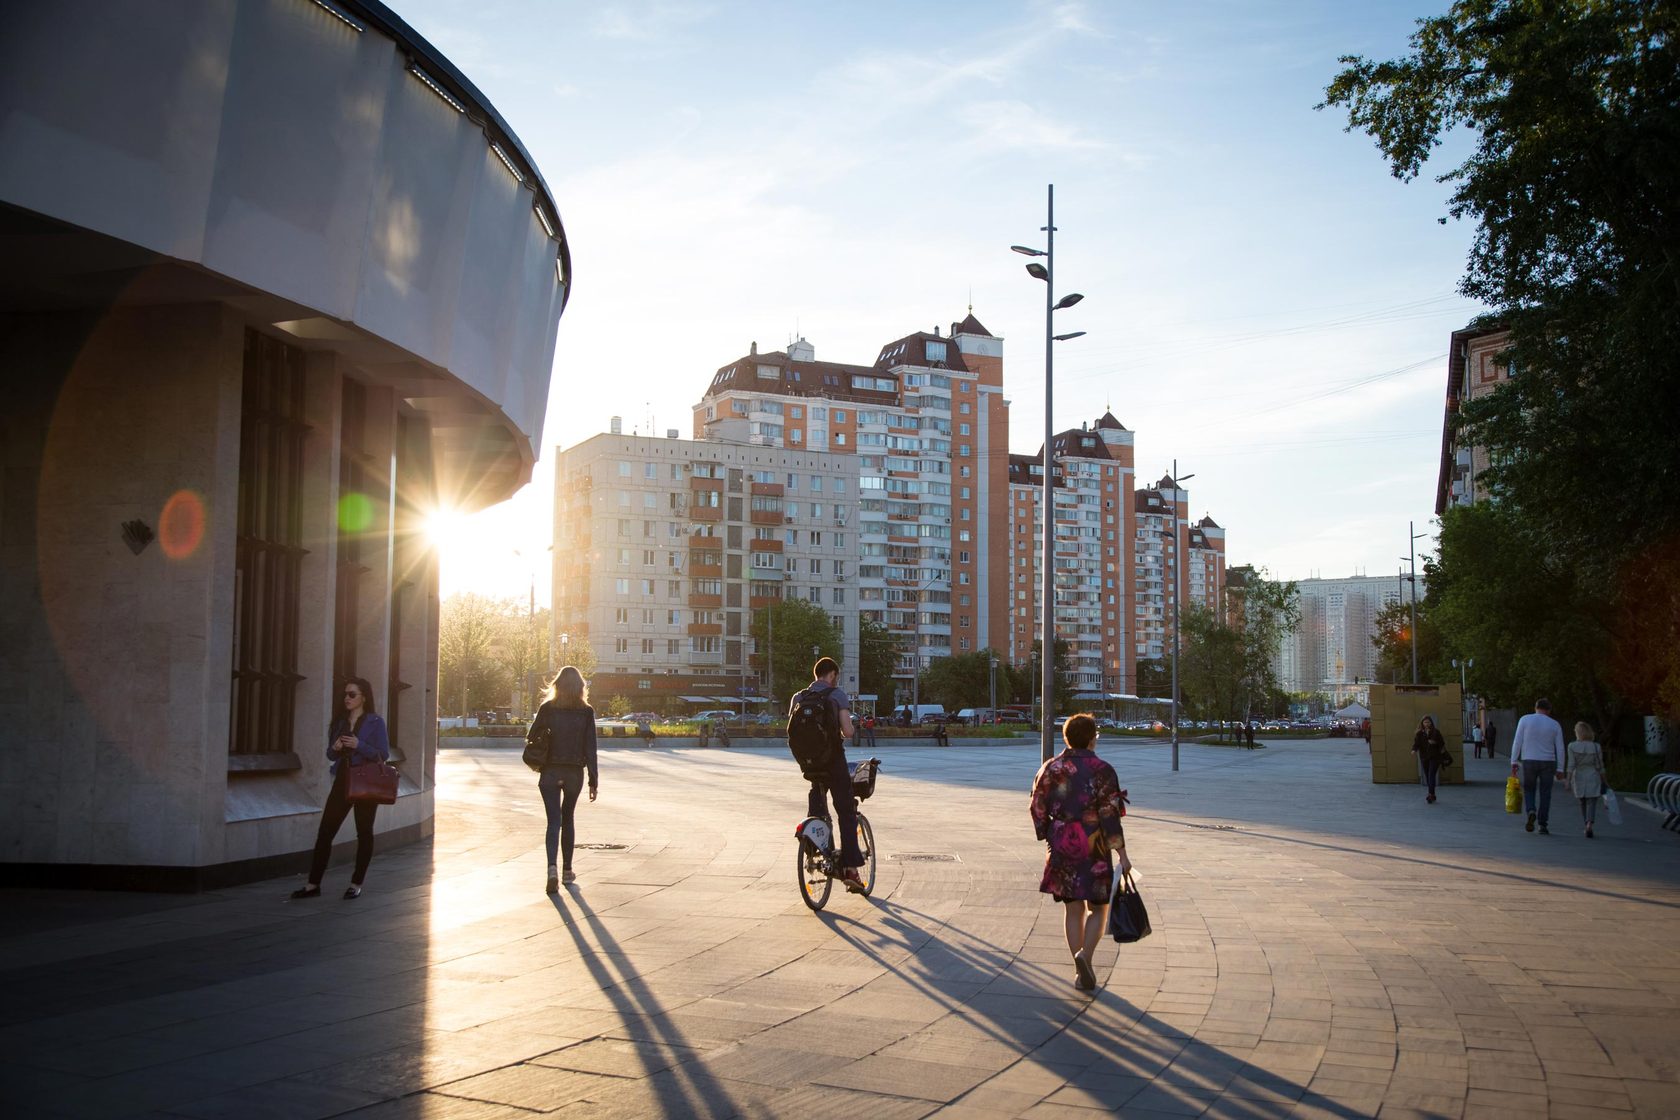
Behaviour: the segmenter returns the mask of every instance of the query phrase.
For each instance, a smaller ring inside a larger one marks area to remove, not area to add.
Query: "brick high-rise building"
[[[1511,377],[1512,370],[1499,359],[1511,340],[1509,330],[1503,327],[1465,328],[1451,335],[1441,456],[1439,464],[1435,511],[1438,516],[1451,506],[1474,504],[1484,496],[1478,484],[1479,477],[1488,465],[1486,448],[1461,442],[1454,427],[1454,417],[1463,402],[1479,398],[1495,391]]]
[[[852,457],[857,471],[858,607],[863,615],[885,625],[899,638],[904,652],[897,677],[907,695],[914,666],[925,668],[934,658],[1001,645],[1008,633],[1009,538],[994,528],[1005,524],[1008,512],[1008,407],[1002,396],[1002,343],[971,314],[949,332],[917,332],[884,345],[871,366],[817,361],[813,346],[802,338],[783,351],[760,353],[757,348],[719,369],[694,413],[695,436]]]
[[[845,673],[854,673],[861,620],[878,622],[897,637],[901,652],[892,694],[878,697],[880,708],[910,700],[913,674],[938,658],[989,649],[1016,666],[1026,666],[1039,629],[1041,457],[1008,454],[1009,406],[1003,395],[1003,343],[970,314],[949,331],[916,332],[884,345],[871,365],[821,361],[803,337],[781,352],[749,352],[717,369],[693,414],[693,440],[599,436],[564,453],[557,469],[555,628],[587,632],[602,667],[596,686],[614,693],[706,697],[757,689],[750,614],[787,586],[822,603],[846,634]],[[1166,655],[1173,598],[1162,573],[1179,570],[1182,596],[1218,610],[1224,582],[1224,531],[1209,518],[1191,523],[1186,490],[1134,490],[1133,434],[1107,412],[1098,420],[1052,437],[1056,468],[1055,551],[1058,635],[1070,642],[1074,688],[1086,698],[1137,692],[1137,661]],[[1176,502],[1180,529],[1177,545],[1166,541]]]

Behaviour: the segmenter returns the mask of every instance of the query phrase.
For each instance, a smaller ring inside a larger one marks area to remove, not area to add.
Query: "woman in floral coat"
[[[1091,714],[1069,717],[1062,730],[1067,749],[1043,765],[1035,780],[1029,807],[1038,839],[1048,841],[1049,852],[1039,889],[1064,904],[1066,938],[1076,969],[1075,985],[1083,990],[1094,989],[1096,980],[1091,961],[1105,927],[1107,909],[1113,892],[1115,864],[1123,874],[1130,871],[1121,823],[1125,799],[1113,768],[1093,753],[1098,730]]]

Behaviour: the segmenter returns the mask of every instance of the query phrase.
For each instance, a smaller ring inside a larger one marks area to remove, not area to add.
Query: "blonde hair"
[[[546,699],[562,708],[582,708],[588,706],[588,688],[581,673],[575,666],[567,665],[560,669],[548,686]]]
[[[1594,741],[1594,732],[1592,727],[1584,721],[1578,721],[1574,727],[1576,739],[1580,741]]]

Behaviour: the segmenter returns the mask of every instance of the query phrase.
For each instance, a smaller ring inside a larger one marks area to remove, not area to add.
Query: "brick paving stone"
[[[788,881],[787,833],[804,796],[777,749],[604,748],[615,782],[581,817],[584,839],[625,842],[623,851],[579,851],[580,882],[552,900],[541,895],[540,811],[511,750],[445,751],[440,761],[436,837],[380,855],[357,908],[282,903],[290,883],[258,883],[188,899],[8,892],[1,907],[0,1106],[29,1115],[222,1114],[237,1103],[306,1116],[388,1095],[356,1112],[367,1117],[561,1115],[925,1116],[1186,1115],[1199,1104],[1209,1117],[1680,1115],[1680,951],[1671,914],[1680,903],[1680,845],[1639,814],[1588,846],[1560,834],[1544,853],[1498,809],[1499,763],[1470,760],[1472,786],[1424,812],[1413,788],[1371,785],[1362,743],[1280,743],[1254,755],[1186,744],[1177,775],[1158,744],[1103,744],[1134,796],[1128,834],[1157,932],[1136,946],[1102,946],[1097,993],[1073,990],[1059,907],[1034,890],[1043,853],[1021,821],[1021,793],[1036,764],[1037,744],[894,750],[870,813],[884,852],[955,851],[958,864],[883,863],[873,899],[837,894],[821,916],[805,910]],[[378,945],[376,955],[322,954],[321,942]]]

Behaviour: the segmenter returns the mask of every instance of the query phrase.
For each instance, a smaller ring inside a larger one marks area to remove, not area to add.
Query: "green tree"
[[[1286,715],[1288,699],[1277,677],[1274,657],[1285,635],[1293,632],[1300,624],[1299,588],[1295,582],[1271,580],[1266,568],[1247,568],[1241,588],[1228,590],[1227,613],[1239,635],[1241,674],[1245,696],[1243,717],[1251,711],[1268,715]]]
[[[1141,659],[1137,662],[1136,675],[1137,696],[1153,698],[1170,698],[1172,677],[1170,660],[1162,658]]]
[[[441,607],[439,625],[439,710],[454,710],[464,715],[481,709],[499,707],[506,701],[513,677],[496,648],[504,629],[504,615],[495,601],[472,593],[462,593],[446,598]]]
[[[884,624],[866,616],[860,616],[858,681],[860,693],[878,697],[876,710],[884,714],[893,706],[894,674],[900,649],[898,639]]]
[[[586,681],[593,677],[598,666],[598,658],[587,635],[562,632],[560,644],[554,650],[554,658],[547,675],[551,678],[561,668],[568,664],[577,668]]]
[[[1680,8],[1663,0],[1615,0],[1544,4],[1523,0],[1459,0],[1443,16],[1419,21],[1406,57],[1380,63],[1349,55],[1322,104],[1346,110],[1349,127],[1370,133],[1398,179],[1414,179],[1447,132],[1466,128],[1474,137],[1471,154],[1440,177],[1454,186],[1448,214],[1478,225],[1461,292],[1488,305],[1512,334],[1504,359],[1514,375],[1498,391],[1464,405],[1457,421],[1465,441],[1487,448],[1490,465],[1479,481],[1503,508],[1482,518],[1444,520],[1439,568],[1442,633],[1449,649],[1471,644],[1482,684],[1516,702],[1579,687],[1604,720],[1626,700],[1680,720],[1680,576],[1680,461],[1672,433],[1680,429],[1680,314],[1680,91]],[[1484,551],[1491,539],[1509,551],[1502,557]],[[1492,586],[1472,587],[1475,575],[1494,579]],[[1538,614],[1493,609],[1520,605]]]
[[[923,674],[921,685],[923,703],[932,702],[941,704],[947,712],[954,713],[964,708],[988,706],[992,683],[992,659],[997,656],[992,649],[935,659]],[[1000,705],[1007,697],[1008,679],[1005,661],[999,656],[996,679]]]
[[[768,667],[767,695],[782,705],[811,681],[811,670],[816,658],[812,653],[813,648],[839,661],[843,641],[830,616],[817,605],[801,599],[788,599],[752,612],[751,632],[757,652],[756,661],[762,673]]]
[[[1182,610],[1183,637],[1180,654],[1180,685],[1181,705],[1196,718],[1229,720],[1241,718],[1249,699],[1250,686],[1245,677],[1245,662],[1242,631],[1225,624],[1215,613],[1201,603],[1188,603]]]

